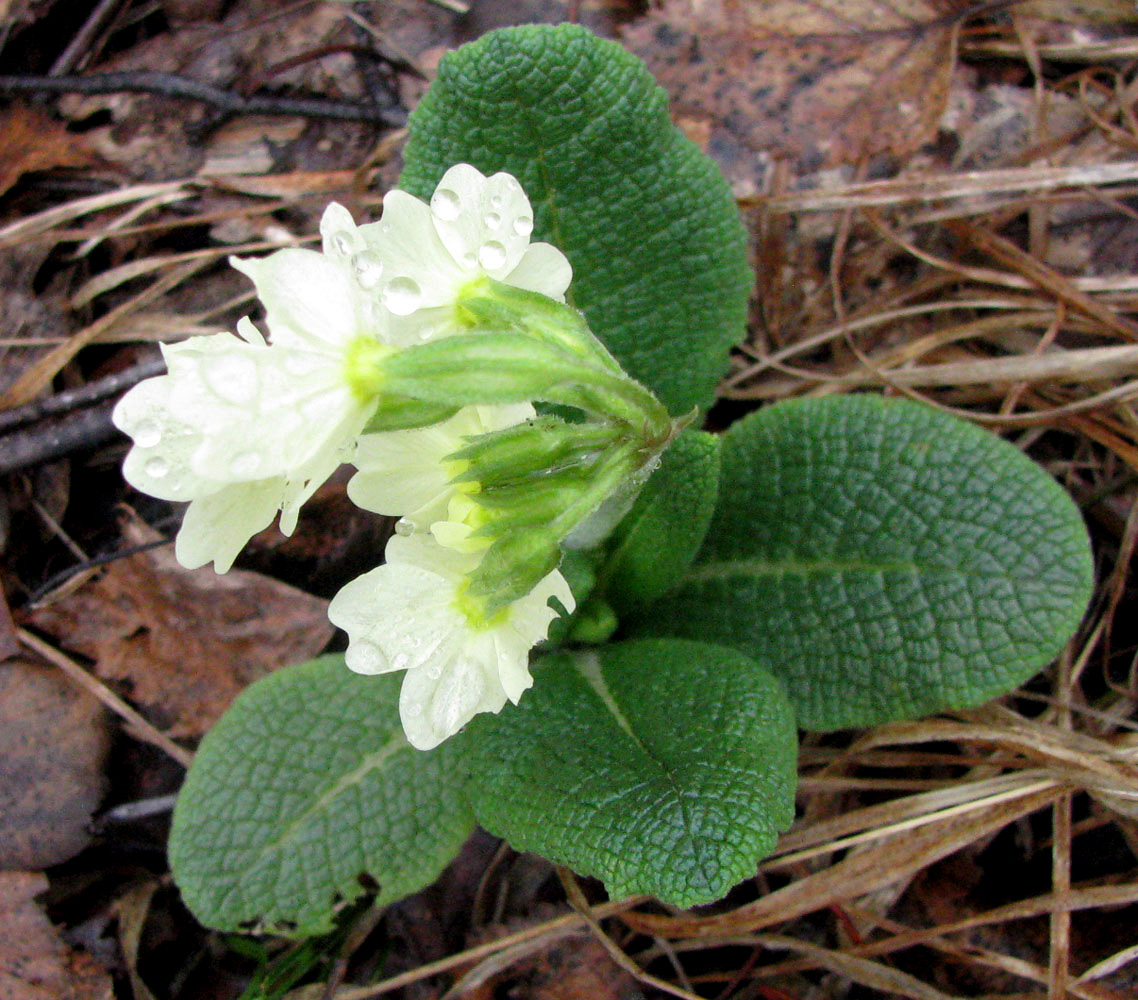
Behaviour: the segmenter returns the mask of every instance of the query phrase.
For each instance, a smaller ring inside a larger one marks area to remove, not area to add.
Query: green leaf
[[[504,169],[519,178],[535,209],[535,238],[556,244],[575,268],[569,300],[585,314],[593,330],[632,376],[653,389],[673,414],[710,404],[730,347],[743,336],[751,277],[746,261],[746,238],[729,188],[714,165],[670,121],[665,96],[642,63],[614,42],[600,40],[581,27],[529,25],[492,32],[443,58],[436,79],[412,116],[400,187],[427,200],[446,169],[457,162],[469,162],[487,174]]]
[[[866,725],[978,704],[1016,687],[1051,661],[1076,629],[1092,590],[1092,563],[1087,534],[1078,511],[1058,483],[1014,447],[977,427],[921,405],[868,395],[785,402],[763,409],[731,427],[724,439],[719,505],[703,548],[680,586],[639,618],[634,632],[683,636],[731,645],[773,670],[787,685],[802,727],[821,730]]]
[[[608,559],[600,574],[602,590],[608,601],[619,611],[649,603],[664,594],[691,564],[704,540],[715,507],[720,467],[720,438],[704,432],[686,431],[676,439],[665,453],[660,467],[650,478],[614,534]]]
[[[257,928],[302,936],[328,931],[336,908],[362,894],[364,875],[378,882],[380,904],[400,898],[433,881],[473,828],[473,819],[461,796],[462,769],[450,743],[426,754],[407,745],[398,716],[398,696],[402,675],[360,676],[348,671],[340,654],[276,671],[243,692],[202,742],[178,799],[170,841],[170,866],[187,906],[204,925],[226,930]]]
[[[717,899],[749,875],[793,817],[797,735],[782,686],[757,664],[723,647],[673,640],[650,640],[547,655],[535,671],[535,684],[516,707],[508,705],[498,716],[478,716],[463,738],[471,769],[470,799],[480,823],[521,850],[532,851],[604,880],[611,896],[645,892],[684,907]]]

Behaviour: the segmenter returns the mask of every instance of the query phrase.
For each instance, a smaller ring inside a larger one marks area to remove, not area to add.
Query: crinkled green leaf
[[[737,882],[753,874],[758,860],[772,849],[778,834],[792,820],[797,747],[792,714],[781,684],[758,665],[732,650],[706,644],[672,640],[648,640],[552,654],[542,659],[535,669],[535,684],[516,707],[508,705],[498,716],[477,716],[462,739],[472,772],[470,798],[480,823],[521,850],[533,851],[603,880],[612,896],[646,892],[677,905],[688,906],[720,898]]]
[[[660,467],[650,478],[614,534],[608,559],[601,572],[603,591],[609,602],[618,610],[647,604],[665,593],[691,564],[704,540],[716,502],[720,462],[720,440],[717,436],[697,431],[686,431],[678,437],[664,455]]]
[[[535,238],[554,243],[567,255],[575,271],[569,298],[630,374],[654,390],[674,414],[709,405],[726,364],[728,348],[743,336],[751,278],[746,261],[746,238],[729,188],[714,165],[670,121],[665,96],[642,63],[614,42],[600,40],[581,27],[529,25],[492,32],[444,57],[436,79],[412,116],[400,187],[427,200],[446,169],[457,162],[470,162],[487,174],[504,169],[519,178],[535,209]]]
[[[170,865],[186,904],[204,925],[226,930],[260,928],[305,936],[329,929],[335,908],[363,893],[362,877],[376,880],[381,903],[400,898],[432,882],[473,828],[473,819],[461,796],[462,768],[451,743],[426,753],[413,749],[404,738],[398,715],[398,696],[402,675],[360,676],[348,671],[341,656],[329,656],[277,671],[245,690],[201,743],[178,799],[170,841]]]
[[[761,410],[733,426],[725,436],[718,507],[702,551],[679,587],[640,616],[634,631],[716,641],[736,648],[773,670],[787,685],[801,725],[822,730],[907,718],[983,702],[1015,687],[1050,662],[1076,629],[1092,590],[1092,560],[1085,526],[1067,494],[1048,474],[1013,446],[970,424],[908,401],[855,396],[784,402]]]

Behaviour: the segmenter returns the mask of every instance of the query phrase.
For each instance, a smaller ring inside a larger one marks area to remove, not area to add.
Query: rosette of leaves
[[[720,437],[688,430],[677,439],[612,536],[598,550],[574,554],[565,566],[585,618],[565,623],[533,664],[534,687],[500,714],[478,716],[465,732],[426,754],[409,748],[398,729],[398,676],[356,677],[335,656],[279,671],[247,690],[203,743],[180,796],[171,839],[172,870],[190,908],[208,926],[317,934],[372,880],[384,902],[414,891],[434,879],[476,820],[514,844],[601,878],[613,894],[648,892],[681,907],[714,900],[750,874],[792,818],[796,724],[820,730],[915,716],[994,698],[1046,666],[1076,627],[1090,594],[1091,562],[1082,518],[1058,483],[1011,445],[960,421],[914,404],[862,396],[780,403],[745,418]],[[728,189],[713,165],[671,125],[662,93],[635,57],[577,27],[529,26],[495,32],[449,55],[412,120],[402,186],[422,198],[456,161],[518,176],[535,206],[536,237],[558,244],[574,266],[571,300],[618,359],[677,414],[709,405],[730,345],[742,337],[749,286],[744,235]]]

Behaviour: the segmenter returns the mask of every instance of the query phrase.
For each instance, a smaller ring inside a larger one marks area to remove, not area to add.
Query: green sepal
[[[605,422],[569,423],[555,415],[543,415],[514,426],[473,438],[465,447],[446,457],[450,460],[462,460],[470,463],[465,471],[455,478],[455,482],[476,481],[486,488],[530,481],[556,471],[584,464],[599,451],[617,442],[627,429]]]
[[[466,590],[470,597],[480,600],[482,616],[488,620],[498,611],[529,593],[541,579],[558,567],[561,560],[561,549],[556,535],[533,525],[530,530],[509,532],[496,538],[486,551],[477,567],[467,578]]]
[[[535,292],[486,278],[465,288],[458,302],[458,315],[468,326],[492,329],[513,329],[550,343],[585,362],[623,374],[620,365],[603,344],[594,336],[582,314],[570,306]]]
[[[576,407],[662,436],[668,434],[671,424],[666,412],[650,392],[624,375],[584,363],[568,352],[522,333],[480,330],[398,350],[380,361],[380,376],[391,393],[446,405],[482,405],[541,401]]]
[[[384,394],[380,398],[379,406],[360,433],[378,433],[429,426],[445,421],[458,412],[458,406]]]

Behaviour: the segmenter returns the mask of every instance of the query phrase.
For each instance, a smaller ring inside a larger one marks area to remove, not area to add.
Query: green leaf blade
[[[445,57],[437,78],[412,116],[400,187],[421,198],[428,198],[447,167],[467,161],[488,174],[504,169],[519,178],[535,209],[535,238],[551,242],[567,255],[575,270],[570,299],[629,373],[654,391],[674,415],[710,405],[730,347],[743,336],[751,277],[746,258],[746,238],[730,190],[715,165],[670,122],[665,96],[641,62],[619,46],[576,26],[527,25],[493,32]]]
[[[1082,518],[1062,488],[1017,449],[972,425],[910,402],[858,396],[786,402],[761,411],[733,426],[725,437],[720,502],[705,544],[682,584],[633,623],[634,632],[720,641],[764,663],[786,682],[802,727],[821,730],[872,724],[978,704],[1015,687],[1049,663],[1074,631],[1091,597],[1092,559]]]
[[[713,901],[749,875],[792,819],[796,764],[796,736],[791,712],[780,683],[751,661],[720,647],[671,639],[620,644],[546,657],[535,674],[535,686],[517,706],[475,721],[466,739],[472,770],[470,797],[480,822],[521,850],[531,850],[603,879],[613,897],[645,891],[682,907]]]
[[[650,603],[671,588],[693,561],[703,542],[715,508],[720,468],[720,438],[705,432],[688,430],[682,433],[665,452],[660,467],[643,487],[632,508],[615,531],[601,576],[604,595],[618,612]]]
[[[178,799],[170,842],[171,868],[187,905],[203,924],[228,931],[259,927],[303,936],[328,930],[336,908],[362,894],[361,875],[368,875],[380,884],[380,902],[395,900],[432,882],[473,828],[473,819],[461,798],[461,769],[450,748],[423,754],[407,745],[397,716],[399,676],[362,677],[351,673],[337,655],[277,671],[245,690],[202,742]]]

